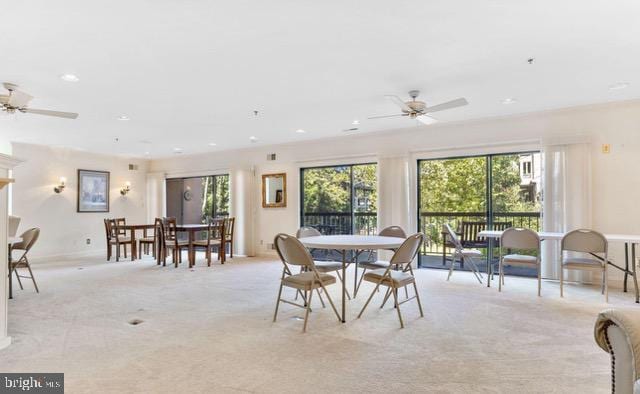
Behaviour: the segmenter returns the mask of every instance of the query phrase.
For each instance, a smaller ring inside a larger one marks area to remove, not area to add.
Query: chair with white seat
[[[274,314],[273,322],[275,322],[277,317],[279,304],[283,302],[305,309],[305,315],[303,328],[303,332],[306,332],[309,312],[311,311],[311,303],[314,289],[319,293],[319,289],[323,290],[338,320],[342,321],[329,294],[326,289],[327,285],[336,283],[336,278],[329,274],[320,272],[317,268],[309,252],[299,240],[292,236],[283,233],[276,235],[274,243],[277,252],[284,266],[280,282],[278,297]],[[296,289],[296,294],[302,294],[305,305],[298,304],[292,301],[282,299],[282,293],[283,287],[288,287]],[[293,274],[290,265],[296,265],[304,268],[301,273]],[[304,295],[308,293],[308,297]]]
[[[326,273],[335,272],[340,280],[340,281],[344,281],[340,273],[342,269],[342,263],[337,261],[320,261],[314,260],[315,265],[318,271],[322,273]],[[297,230],[296,237],[297,239],[303,238],[322,235],[318,230],[312,227],[302,227]],[[347,289],[346,294],[348,299],[352,299]],[[309,249],[311,255],[315,249]],[[323,302],[320,293],[318,292],[321,301]],[[305,268],[306,267],[301,267],[301,273]],[[297,300],[297,294],[296,297]]]
[[[450,226],[449,224],[445,224],[444,229],[455,249],[447,279],[449,281],[454,269],[456,262],[456,257],[460,257],[460,264],[468,263],[473,273],[481,285],[482,283],[482,276],[474,260],[474,258],[482,257],[482,251],[475,249],[467,249],[463,247],[457,235]]]
[[[499,284],[498,288],[500,292],[504,281],[504,266],[523,266],[528,267],[535,266],[537,271],[538,285],[538,296],[541,296],[541,286],[540,239],[537,233],[529,229],[523,228],[512,228],[505,229],[500,238],[500,255],[498,273],[499,271]],[[503,255],[503,249],[529,252],[532,254],[511,253]]]
[[[563,297],[564,269],[572,270],[595,271],[602,273],[602,293],[605,297],[605,301],[608,302],[607,264],[608,258],[608,242],[602,234],[596,231],[587,229],[577,229],[568,233],[562,238],[561,245],[562,268],[560,274],[560,291],[561,297]],[[577,256],[574,254],[565,254],[565,252],[576,252],[582,254]],[[596,257],[600,254],[600,258]]]
[[[362,273],[355,289],[354,290],[354,297],[356,297],[358,291],[363,280],[365,274],[367,270],[385,269],[389,266],[389,262],[379,260],[371,261],[373,254],[372,250],[367,261],[359,262],[357,264],[358,268],[362,268]],[[378,234],[380,236],[393,237],[405,239],[407,238],[406,234],[403,229],[399,226],[390,226],[381,230]],[[394,268],[398,270],[403,268],[397,265]],[[386,249],[395,252],[397,249]]]
[[[400,305],[413,299],[417,300],[421,318],[424,316],[414,275],[411,266],[412,262],[416,256],[425,237],[423,233],[417,233],[408,237],[396,251],[385,269],[377,269],[367,272],[364,276],[364,280],[375,284],[376,285],[364,306],[357,317],[360,318],[380,286],[385,286],[387,289],[381,308],[383,307],[389,297],[393,296],[401,328],[404,328]],[[412,285],[416,294],[401,302],[398,301],[397,289]],[[402,270],[397,271],[391,268],[395,265],[405,266]]]

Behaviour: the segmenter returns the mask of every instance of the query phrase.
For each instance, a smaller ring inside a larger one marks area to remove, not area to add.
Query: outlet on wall
[[[89,238],[86,239],[86,244],[89,245],[91,244],[91,239]]]

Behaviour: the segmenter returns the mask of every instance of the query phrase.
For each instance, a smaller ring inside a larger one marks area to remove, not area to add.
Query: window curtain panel
[[[580,228],[591,228],[592,221],[591,214],[591,190],[592,186],[591,181],[590,145],[586,143],[546,146],[543,151],[543,231],[556,232],[565,232]],[[543,278],[556,279],[560,278],[561,257],[559,241],[542,241],[542,274]],[[565,272],[564,278],[569,281],[592,282],[591,273],[571,270]]]
[[[254,203],[256,194],[255,190],[258,186],[256,182],[255,174],[255,170],[252,166],[251,168],[232,168],[230,172],[230,216],[235,217],[235,229],[234,254],[249,256],[255,256],[254,243],[254,219],[255,207]]]
[[[409,184],[410,180],[409,167],[409,160],[405,157],[396,157],[388,158],[379,157],[378,162],[378,196],[377,217],[378,231],[386,227],[394,225],[401,226],[407,234],[413,234],[415,227],[411,227],[410,200]],[[389,252],[380,251],[380,259],[389,259],[393,254]]]

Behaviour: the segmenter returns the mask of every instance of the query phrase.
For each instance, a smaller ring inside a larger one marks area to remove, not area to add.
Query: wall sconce
[[[66,178],[64,177],[60,177],[59,180],[60,184],[54,187],[54,192],[59,194],[60,193],[64,190],[66,182]]]
[[[125,185],[122,189],[121,187],[120,194],[124,196],[130,191],[130,189],[131,184],[128,180],[125,184]]]

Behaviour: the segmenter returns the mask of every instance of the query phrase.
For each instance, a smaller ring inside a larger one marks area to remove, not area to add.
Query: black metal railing
[[[449,224],[453,229],[457,229],[463,221],[487,221],[487,216],[486,212],[421,212],[419,227],[423,233],[427,236],[430,241],[424,244],[422,250],[422,254],[441,254],[443,245],[442,230],[444,224]],[[518,227],[529,228],[535,231],[541,231],[541,216],[540,212],[500,212],[494,214],[493,222],[509,223],[514,227]]]
[[[307,212],[303,214],[302,225],[317,228],[323,234],[327,235],[350,234],[368,235],[377,234],[377,212],[357,212],[353,213],[347,212]]]

